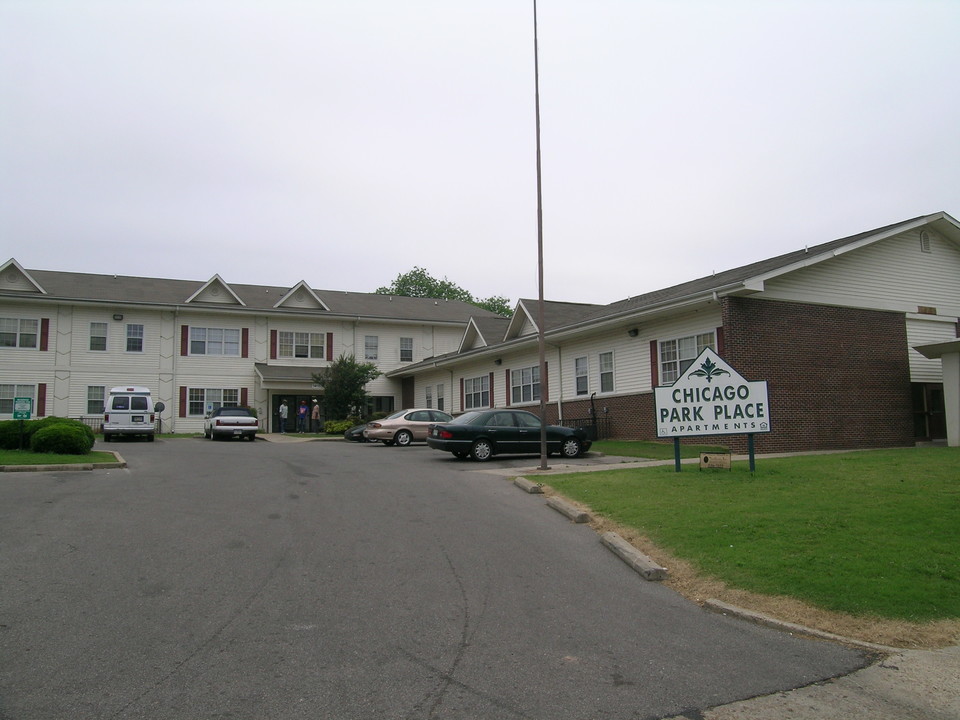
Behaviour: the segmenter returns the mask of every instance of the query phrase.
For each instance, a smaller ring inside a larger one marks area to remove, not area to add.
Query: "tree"
[[[415,266],[411,271],[398,275],[391,285],[378,288],[375,294],[383,294],[408,297],[431,298],[458,300],[480,307],[503,316],[509,316],[512,311],[509,300],[501,296],[495,296],[482,300],[475,299],[471,293],[446,278],[439,280],[430,275],[425,269]]]
[[[362,415],[368,396],[364,386],[381,374],[374,363],[361,363],[352,355],[340,355],[337,360],[313,375],[314,382],[323,390],[327,416],[336,419],[345,419],[352,415]]]

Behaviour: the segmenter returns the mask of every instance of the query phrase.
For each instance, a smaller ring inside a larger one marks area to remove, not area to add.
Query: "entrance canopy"
[[[913,348],[929,359],[940,359],[942,366],[947,437],[948,445],[952,447],[960,446],[960,339],[951,341],[917,346]]]
[[[265,363],[255,363],[255,370],[261,387],[268,390],[279,390],[290,392],[299,390],[311,392],[315,394],[318,389],[313,380],[313,375],[322,369],[319,367],[299,366],[283,366],[269,365]]]

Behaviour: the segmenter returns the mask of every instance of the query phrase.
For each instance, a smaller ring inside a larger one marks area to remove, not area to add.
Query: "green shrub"
[[[57,425],[65,425],[79,428],[87,436],[92,447],[95,437],[93,430],[82,421],[55,416],[50,416],[44,418],[26,421],[10,420],[0,422],[0,449],[20,449],[21,423],[23,431],[23,448],[30,448],[32,438],[36,432],[42,429]]]
[[[324,432],[327,434],[341,434],[355,425],[360,424],[359,422],[353,422],[348,419],[346,420],[341,420],[337,421],[333,420],[329,420],[324,423]]]
[[[35,452],[44,453],[83,455],[89,453],[94,443],[92,432],[85,432],[89,430],[83,423],[75,422],[62,422],[60,423],[50,423],[34,431],[30,440],[30,449]]]

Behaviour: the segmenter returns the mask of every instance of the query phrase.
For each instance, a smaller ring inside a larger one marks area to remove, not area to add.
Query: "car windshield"
[[[451,422],[451,424],[464,424],[469,425],[474,424],[487,412],[476,411],[472,411],[463,414],[455,418]]]

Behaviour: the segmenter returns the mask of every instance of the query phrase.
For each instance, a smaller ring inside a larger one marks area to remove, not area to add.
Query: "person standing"
[[[301,400],[297,410],[297,432],[301,434],[305,433],[306,429],[309,411],[305,400]]]
[[[319,433],[320,407],[316,398],[313,398],[313,406],[311,414],[312,433]]]
[[[285,398],[281,402],[278,412],[280,432],[281,434],[285,433],[285,428],[288,416],[288,409]]]

